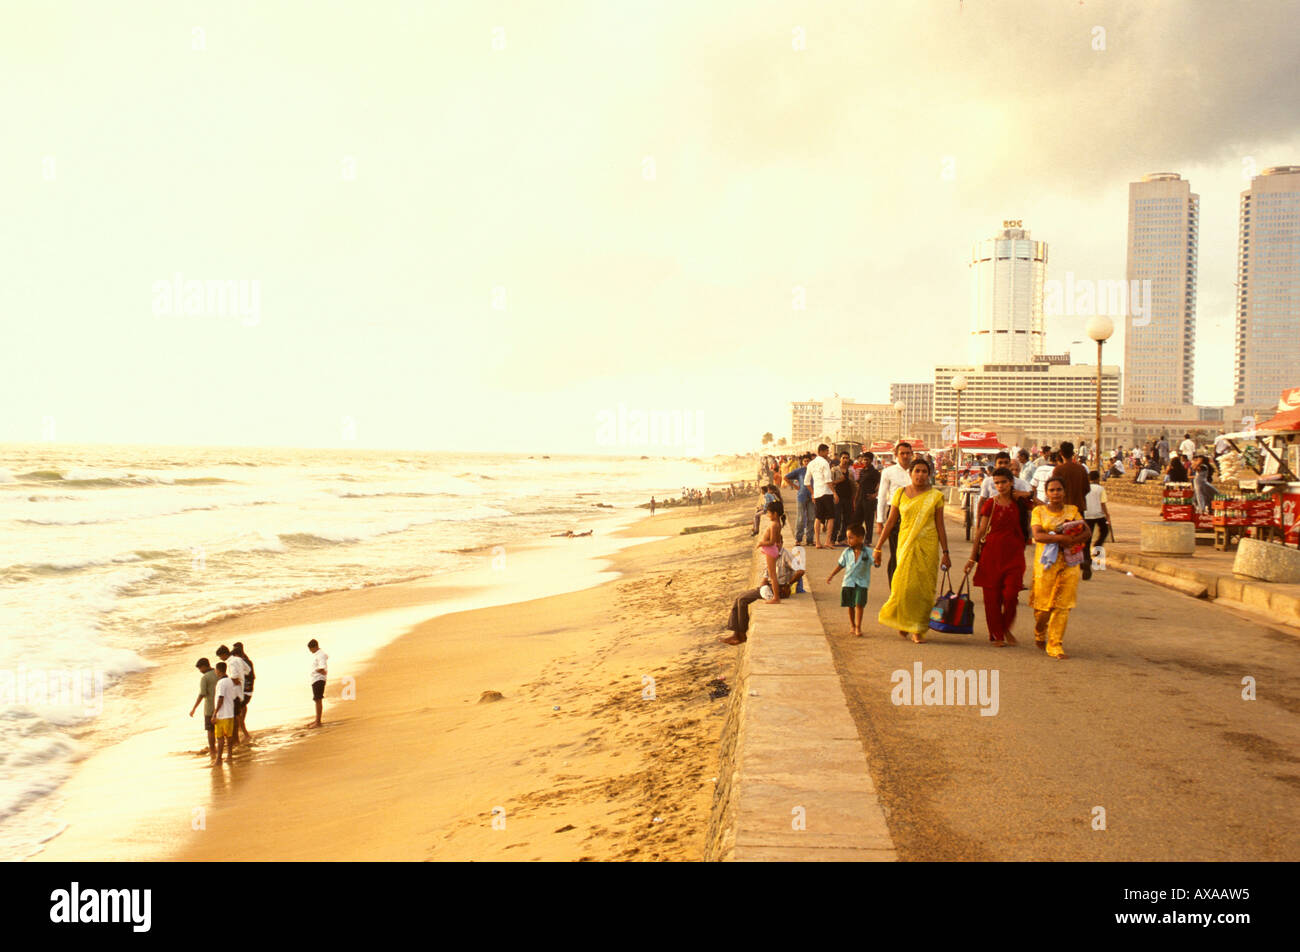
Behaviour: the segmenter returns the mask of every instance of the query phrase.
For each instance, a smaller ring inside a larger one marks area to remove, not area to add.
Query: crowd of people
[[[1176,448],[1172,448],[1167,435],[1147,440],[1141,448],[1135,446],[1126,454],[1112,453],[1102,474],[1103,480],[1129,476],[1136,482],[1143,483],[1155,478],[1165,483],[1192,483],[1197,511],[1204,512],[1209,510],[1215,493],[1214,482],[1223,475],[1221,471],[1221,458],[1228,452],[1230,445],[1226,439],[1219,437],[1210,448],[1199,448],[1189,432]]]
[[[757,490],[759,482],[731,482],[724,488],[715,489],[711,487],[702,490],[683,486],[680,496],[661,499],[652,496],[645,508],[649,508],[652,515],[659,508],[665,508],[694,505],[698,508],[717,503],[733,501]]]
[[[944,518],[944,493],[935,487],[935,462],[902,440],[894,448],[894,461],[886,467],[870,453],[833,458],[826,443],[813,454],[764,460],[760,478],[764,491],[753,527],[765,565],[760,585],[735,599],[723,643],[738,644],[747,639],[749,605],[760,599],[775,605],[801,589],[806,569],[805,545],[818,549],[843,546],[827,584],[842,572],[840,605],[847,610],[851,634],[859,637],[873,568],[885,567],[889,593],[876,618],[879,623],[920,645],[929,631],[939,574],[953,567]],[[1027,449],[998,453],[991,468],[973,470],[978,480],[978,519],[972,552],[963,572],[982,593],[989,642],[996,647],[1015,646],[1014,621],[1026,571],[1025,546],[1035,544],[1029,604],[1034,614],[1034,643],[1050,657],[1065,660],[1064,637],[1080,581],[1091,579],[1093,545],[1104,543],[1111,522],[1101,473],[1082,466],[1069,440],[1054,449],[1043,447],[1035,459]],[[781,487],[794,489],[798,508],[792,549],[783,544],[785,517]]]
[[[200,672],[199,692],[189,713],[192,718],[201,703],[204,707],[204,729],[207,735],[209,756],[213,766],[232,763],[233,754],[241,739],[246,743],[252,739],[246,725],[246,715],[253,698],[255,679],[255,668],[240,642],[235,642],[232,648],[222,644],[215,652],[220,661],[213,667],[207,657],[199,658],[195,666]],[[308,727],[317,728],[322,726],[323,699],[328,667],[328,655],[321,649],[315,638],[306,643],[312,654],[312,665],[310,679],[315,709],[315,720]]]

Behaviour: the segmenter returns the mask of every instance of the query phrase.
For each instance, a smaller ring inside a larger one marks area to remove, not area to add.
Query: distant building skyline
[[[1282,390],[1300,384],[1300,165],[1268,167],[1241,194],[1239,216],[1234,404],[1254,408],[1273,406]]]
[[[1192,193],[1190,183],[1176,173],[1161,172],[1146,175],[1129,185],[1126,280],[1132,297],[1136,288],[1150,287],[1150,311],[1129,322],[1124,338],[1124,412],[1131,414],[1194,404],[1198,245],[1199,237],[1199,195]]]

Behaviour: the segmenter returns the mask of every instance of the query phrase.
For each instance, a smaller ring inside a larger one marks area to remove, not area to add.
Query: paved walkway
[[[916,646],[874,620],[888,593],[884,568],[875,570],[861,638],[851,638],[836,583],[825,584],[837,552],[808,550],[814,599],[900,860],[1300,860],[1300,643],[1288,630],[1218,604],[1193,599],[1117,571],[1101,571],[1083,585],[1064,640],[1072,658],[1054,662],[1032,647],[1031,617],[1022,600],[1019,648],[990,647],[980,605],[975,635],[930,634],[928,644]],[[918,662],[924,671],[985,673],[988,685],[997,673],[996,714],[982,715],[980,703],[896,704],[898,678],[913,675]],[[963,565],[970,550],[956,519],[947,522],[954,564]],[[1138,537],[1124,514],[1117,522],[1122,539]]]

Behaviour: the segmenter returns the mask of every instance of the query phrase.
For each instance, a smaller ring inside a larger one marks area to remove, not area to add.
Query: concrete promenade
[[[749,640],[742,645],[723,742],[722,767],[707,851],[708,859],[740,861],[885,861],[897,859],[871,776],[867,756],[845,698],[822,624],[810,594],[805,592],[772,606],[758,601],[751,606]]]

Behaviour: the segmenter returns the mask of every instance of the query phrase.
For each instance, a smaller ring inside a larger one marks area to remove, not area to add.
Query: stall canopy
[[[1287,389],[1283,391],[1278,403],[1278,413],[1272,418],[1257,425],[1257,429],[1284,432],[1300,431],[1300,387]]]
[[[1270,419],[1257,423],[1253,429],[1225,435],[1228,440],[1244,439],[1249,440],[1277,435],[1289,435],[1300,433],[1300,387],[1284,390],[1278,402],[1277,414]]]
[[[874,441],[867,449],[874,454],[885,453],[889,453],[893,451],[893,444],[888,441]]]
[[[1285,411],[1258,425],[1259,430],[1279,432],[1291,432],[1300,431],[1300,408]]]
[[[991,452],[1008,448],[998,440],[995,432],[977,431],[962,431],[960,435],[960,447],[963,452]]]

